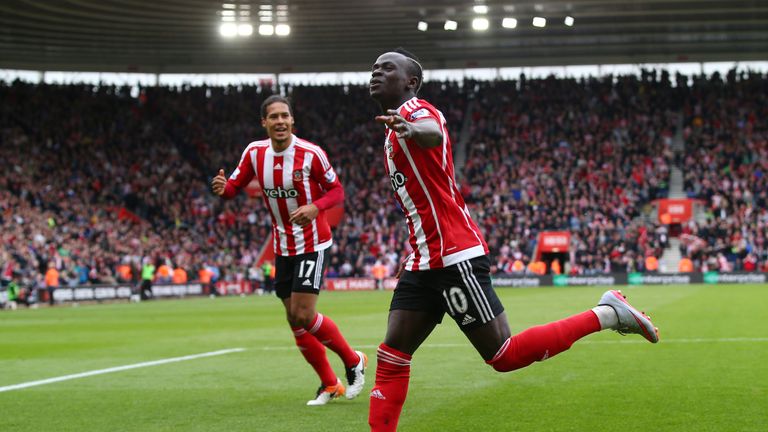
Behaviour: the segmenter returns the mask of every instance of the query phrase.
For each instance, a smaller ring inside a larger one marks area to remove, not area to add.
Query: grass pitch
[[[113,367],[240,347],[246,351],[70,380],[0,393],[0,431],[367,431],[368,397],[375,370],[375,347],[383,340],[390,292],[324,293],[320,297],[319,310],[334,319],[354,348],[365,350],[371,360],[365,392],[355,401],[340,400],[323,407],[305,407],[320,382],[295,348],[280,302],[272,297],[193,299],[124,304],[69,306],[0,313],[0,387]],[[661,331],[661,342],[654,346],[638,336],[620,337],[611,331],[589,336],[557,357],[513,373],[499,374],[485,364],[448,317],[414,356],[410,392],[398,430],[407,431],[766,431],[768,426],[768,286],[756,285],[692,286],[623,287],[631,302],[651,314]],[[570,288],[498,289],[514,332],[591,308],[605,288]],[[332,364],[343,379],[343,369],[339,358],[329,351]]]

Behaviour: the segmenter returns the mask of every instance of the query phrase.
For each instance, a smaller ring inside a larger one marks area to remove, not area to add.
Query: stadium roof
[[[453,0],[439,1],[389,0],[371,1],[355,0],[5,0],[0,5],[0,68],[42,70],[167,73],[227,73],[353,71],[367,70],[378,54],[401,45],[421,57],[426,68],[451,68],[659,62],[768,60],[768,0],[653,0],[631,1],[602,0],[536,1]],[[221,24],[250,22],[254,30],[251,36],[226,38],[219,34]],[[262,19],[271,24],[288,23],[291,27],[290,36],[261,36],[258,26]],[[474,31],[471,22],[476,17],[488,18],[488,31]],[[503,17],[517,18],[517,28],[501,28]],[[547,26],[539,29],[530,24],[534,16],[547,18]],[[444,30],[445,20],[456,21],[458,30]],[[417,30],[419,20],[427,23],[427,31]],[[487,6],[487,13],[474,11],[475,5]],[[574,18],[573,26],[564,25],[566,15]]]

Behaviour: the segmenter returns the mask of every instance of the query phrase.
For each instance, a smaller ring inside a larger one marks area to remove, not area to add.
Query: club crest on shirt
[[[303,174],[302,170],[294,170],[293,173],[293,180],[296,181],[301,181],[303,178]]]

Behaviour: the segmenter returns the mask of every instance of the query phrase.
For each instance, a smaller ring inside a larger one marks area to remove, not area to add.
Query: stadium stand
[[[693,256],[696,269],[744,270],[765,268],[768,257],[766,230],[768,211],[765,76],[757,74],[689,78],[647,71],[639,75],[584,79],[521,79],[512,81],[427,82],[420,94],[444,111],[457,144],[464,115],[473,103],[466,162],[461,173],[462,193],[485,234],[495,260],[495,273],[510,273],[517,259],[526,267],[535,257],[538,232],[563,229],[571,233],[571,250],[562,272],[573,274],[644,271],[647,256],[660,257],[667,244],[668,228],[647,218],[651,201],[667,196],[670,168],[677,160],[670,147],[677,111],[685,114],[686,153],[681,162],[688,196],[707,201],[708,217],[684,225],[682,235],[704,240],[684,243],[684,255]],[[244,195],[228,203],[217,199],[208,190],[208,180],[220,167],[229,172],[248,142],[263,135],[259,122],[259,102],[273,91],[256,86],[220,87],[146,87],[134,98],[127,87],[14,83],[0,84],[2,144],[0,154],[6,168],[0,175],[1,265],[21,274],[26,285],[44,287],[44,274],[49,261],[60,271],[62,285],[138,280],[142,261],[184,268],[192,279],[205,267],[217,279],[236,280],[255,279],[251,273],[271,226],[261,201]],[[371,120],[377,111],[363,86],[293,86],[280,89],[293,99],[298,134],[325,147],[346,188],[345,220],[336,230],[328,277],[369,275],[378,261],[392,274],[408,252],[407,233],[381,165],[381,128]]]
[[[686,99],[684,110],[685,116],[686,155],[684,159],[685,189],[689,197],[704,200],[706,209],[703,215],[685,226],[683,232],[687,240],[681,245],[681,253],[692,258],[695,268],[705,271],[714,270],[723,272],[765,270],[768,263],[768,159],[768,104],[765,97],[768,85],[762,74],[730,71],[726,76],[715,75],[694,80]]]

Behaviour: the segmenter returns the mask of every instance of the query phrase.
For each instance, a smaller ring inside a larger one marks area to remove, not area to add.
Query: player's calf
[[[509,338],[499,349],[497,353],[491,360],[486,362],[496,370],[502,372],[508,372],[525,367],[537,361],[542,361],[554,356],[570,348],[573,343],[584,336],[601,330],[600,323],[595,313],[590,310],[564,319],[543,325],[530,328]]]

